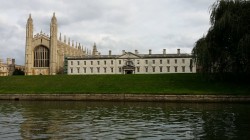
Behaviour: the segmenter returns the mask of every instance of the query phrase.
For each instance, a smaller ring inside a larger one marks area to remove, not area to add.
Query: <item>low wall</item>
[[[249,102],[250,104],[250,96],[228,95],[157,95],[137,94],[0,94],[0,100],[49,100],[70,101],[152,101],[173,102]]]

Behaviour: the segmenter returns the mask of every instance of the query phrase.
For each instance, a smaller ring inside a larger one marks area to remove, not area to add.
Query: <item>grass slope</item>
[[[197,74],[157,74],[153,75],[75,75],[71,76],[67,75],[47,76],[16,76],[0,77],[0,93],[4,94],[11,93],[53,93],[118,93],[152,94],[216,94],[225,94],[246,95],[250,93],[250,89],[247,84],[242,84],[215,82],[210,82],[202,80],[201,76]]]

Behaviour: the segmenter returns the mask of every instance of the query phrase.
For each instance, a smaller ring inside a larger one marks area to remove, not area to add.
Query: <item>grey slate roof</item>
[[[68,56],[67,59],[70,60],[80,60],[97,59],[120,59],[118,58],[123,59],[127,59],[125,58],[119,58],[121,57],[128,54],[132,55],[138,58],[142,58],[140,59],[146,58],[144,59],[149,58],[149,59],[152,58],[190,58],[193,56],[190,54],[185,53],[177,54],[136,54],[129,52],[124,53],[126,54],[118,55],[100,55],[92,56],[94,55],[89,55],[78,57],[74,57]]]

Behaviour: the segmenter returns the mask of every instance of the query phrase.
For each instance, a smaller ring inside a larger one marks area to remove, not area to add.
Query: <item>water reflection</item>
[[[159,139],[243,139],[249,139],[250,135],[248,132],[250,129],[250,104],[202,104],[174,103],[130,102],[62,102],[42,101],[38,102],[26,101],[21,101],[17,102],[13,101],[0,101],[0,139],[86,139]]]

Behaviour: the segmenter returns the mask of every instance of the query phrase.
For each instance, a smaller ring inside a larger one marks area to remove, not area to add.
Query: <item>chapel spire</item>
[[[50,29],[50,75],[55,75],[59,68],[58,69],[57,56],[57,29],[58,31],[57,27],[58,29],[57,24],[57,20],[55,16],[55,13],[53,13],[53,16],[51,20]]]
[[[52,20],[51,18],[51,23],[56,24],[57,24],[57,20],[55,15],[55,11],[53,14]]]
[[[29,19],[28,17],[27,23],[33,23],[33,20],[30,13],[29,15]]]
[[[32,60],[32,47],[33,31],[33,21],[31,17],[31,14],[29,14],[29,17],[27,21],[26,28],[26,43],[25,47],[26,45],[25,50],[25,74],[27,75],[31,75],[32,73],[31,68],[33,63]]]
[[[97,55],[98,53],[96,45],[96,43],[94,43],[92,54],[93,55]]]
[[[31,18],[31,14],[29,14],[29,17],[27,21],[26,28],[26,33],[28,33],[27,36],[31,36],[32,38],[33,34],[33,19]]]

